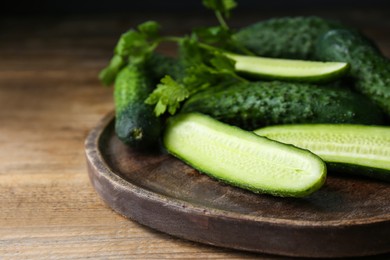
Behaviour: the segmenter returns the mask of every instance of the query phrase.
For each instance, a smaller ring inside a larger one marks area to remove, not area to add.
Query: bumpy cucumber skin
[[[317,47],[316,56],[323,60],[328,60],[346,62],[350,63],[350,76],[355,79],[355,89],[369,98],[380,107],[390,116],[390,60],[383,56],[376,46],[359,34],[345,30],[331,30],[325,34],[318,40]]]
[[[279,58],[286,58],[312,60],[316,59],[315,54],[315,46],[317,41],[320,36],[331,29],[346,28],[345,26],[335,21],[328,20],[314,16],[307,17],[287,17],[270,19],[265,21],[262,21],[241,29],[234,36],[237,41],[243,46],[260,56]]]
[[[114,98],[116,111],[115,130],[118,137],[121,141],[133,148],[140,150],[147,150],[158,145],[160,136],[162,129],[162,121],[154,115],[153,107],[146,104],[144,102],[153,89],[149,76],[141,66],[129,65],[122,69],[116,77],[114,89]]]
[[[201,118],[201,121],[210,121],[206,123],[212,128],[216,128],[223,135],[227,133],[232,136],[238,136],[242,138],[245,135],[251,135],[252,140],[254,135],[239,128],[219,122],[203,114],[197,113],[182,113],[168,119],[166,127],[163,136],[163,142],[165,147],[170,154],[178,158],[187,164],[210,177],[227,184],[254,192],[255,193],[262,193],[280,197],[296,197],[296,198],[308,196],[319,189],[325,184],[327,172],[326,164],[316,155],[306,150],[300,149],[291,145],[285,144],[265,138],[266,142],[274,149],[279,146],[279,149],[291,149],[291,153],[300,153],[305,154],[309,159],[317,162],[320,174],[316,180],[312,182],[312,185],[300,190],[295,189],[291,190],[260,187],[246,182],[245,183],[229,180],[229,178],[216,176],[216,174],[198,165],[198,164],[187,158],[188,155],[176,150],[174,146],[179,145],[180,149],[183,144],[177,144],[177,137],[175,127],[177,127],[185,121],[197,121],[196,118]],[[206,161],[212,165],[220,163],[221,162],[210,161]],[[197,139],[196,146],[203,145]],[[259,146],[265,145],[262,141]],[[261,149],[267,149],[265,146]],[[237,156],[236,152],[233,156]]]
[[[178,77],[180,72],[179,63],[177,59],[154,52],[150,56],[146,61],[145,67],[151,80],[153,83],[157,83],[166,75],[170,75],[174,77],[174,78]]]
[[[215,87],[199,93],[190,98],[183,106],[182,112],[198,112],[210,115],[216,119],[229,124],[235,125],[247,130],[253,130],[267,125],[305,123],[333,123],[366,124],[370,125],[375,124],[379,125],[384,123],[383,112],[364,97],[347,89],[328,86],[323,86],[300,83],[295,83],[272,81],[274,82],[260,82],[244,83],[227,86]]]

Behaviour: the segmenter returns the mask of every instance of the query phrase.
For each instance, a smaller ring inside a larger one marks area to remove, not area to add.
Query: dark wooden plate
[[[218,182],[198,172],[177,159],[159,150],[154,154],[143,154],[135,152],[124,145],[116,138],[113,128],[113,113],[103,119],[87,138],[85,146],[90,179],[93,186],[104,201],[117,212],[140,223],[166,233],[189,240],[224,247],[250,251],[291,256],[312,257],[330,257],[363,256],[379,254],[390,252],[390,184],[379,181],[361,178],[330,174],[324,187],[309,197],[299,199],[291,198],[280,198],[267,195],[256,194]]]

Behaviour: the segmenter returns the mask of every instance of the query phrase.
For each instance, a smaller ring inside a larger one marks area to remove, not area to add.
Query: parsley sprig
[[[161,82],[148,98],[145,102],[151,105],[155,105],[155,114],[158,116],[163,114],[167,111],[171,114],[175,114],[180,105],[180,103],[192,95],[209,87],[217,85],[221,82],[236,81],[244,81],[246,80],[237,75],[234,69],[234,61],[227,57],[220,49],[197,42],[196,36],[183,38],[179,42],[180,62],[184,69],[181,77],[174,79],[170,76],[164,77]]]
[[[120,36],[120,37],[114,49],[114,54],[107,67],[104,68],[99,74],[99,78],[103,84],[107,86],[113,84],[117,74],[126,64],[131,63],[135,64],[144,62],[147,58],[157,47],[162,37],[159,35],[160,25],[154,21],[148,21],[137,26],[137,30],[131,29]]]
[[[116,76],[120,70],[128,64],[137,64],[142,65],[161,43],[168,41],[178,43],[179,63],[182,68],[182,72],[180,76],[167,75],[162,78],[154,90],[145,101],[146,104],[153,105],[156,116],[158,116],[168,113],[172,115],[176,113],[180,107],[181,103],[192,95],[204,89],[221,84],[221,82],[246,81],[246,80],[237,75],[234,69],[234,61],[227,57],[225,53],[232,49],[251,55],[249,51],[239,45],[234,39],[233,34],[226,21],[230,17],[230,13],[237,5],[234,0],[203,0],[203,5],[207,8],[213,10],[219,22],[219,26],[212,26],[204,28],[198,28],[193,30],[190,35],[182,37],[168,36],[164,36],[160,35],[160,25],[154,21],[150,21],[140,24],[136,29],[132,29],[121,35],[114,49],[114,55],[106,68],[100,72],[99,77],[104,85],[111,85],[115,80]]]
[[[222,28],[227,29],[229,28],[226,22],[226,18],[230,18],[230,11],[236,7],[237,3],[233,0],[203,0],[202,2],[205,7],[214,11],[217,18]]]

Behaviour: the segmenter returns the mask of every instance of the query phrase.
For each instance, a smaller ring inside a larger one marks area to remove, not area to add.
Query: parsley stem
[[[216,18],[217,18],[220,24],[224,29],[228,30],[229,28],[229,27],[226,22],[221,12],[219,11],[215,11]]]
[[[256,56],[253,52],[249,50],[240,44],[236,44],[236,47],[246,55],[251,56]]]
[[[157,40],[160,42],[167,41],[174,42],[178,42],[183,39],[182,37],[172,36],[164,36],[166,37],[162,37]]]
[[[200,47],[206,50],[213,51],[221,51],[220,49],[211,45],[206,44],[201,42],[198,43],[199,47]]]

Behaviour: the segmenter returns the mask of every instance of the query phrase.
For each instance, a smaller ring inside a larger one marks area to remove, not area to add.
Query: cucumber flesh
[[[257,136],[253,133],[220,122],[206,115],[195,113],[177,115],[169,119],[163,139],[164,145],[168,152],[184,161],[196,169],[212,177],[235,186],[250,190],[257,193],[266,193],[278,196],[303,197],[317,190],[324,184],[326,176],[326,165],[319,157],[308,151]]]
[[[252,56],[248,56],[232,54],[227,54],[228,57],[235,61],[235,71],[242,73],[249,74],[255,77],[262,78],[299,81],[312,82],[320,82],[333,80],[345,74],[349,68],[349,64],[342,62],[323,62],[315,61],[295,60],[271,58]]]
[[[382,126],[354,125],[312,124],[314,125],[284,125],[265,127],[254,131],[256,134],[284,143],[293,145],[304,149],[308,149],[322,158],[325,162],[353,166],[355,174],[366,175],[365,171],[377,172],[377,176],[370,174],[371,177],[376,177],[380,179],[390,180],[390,127]]]

